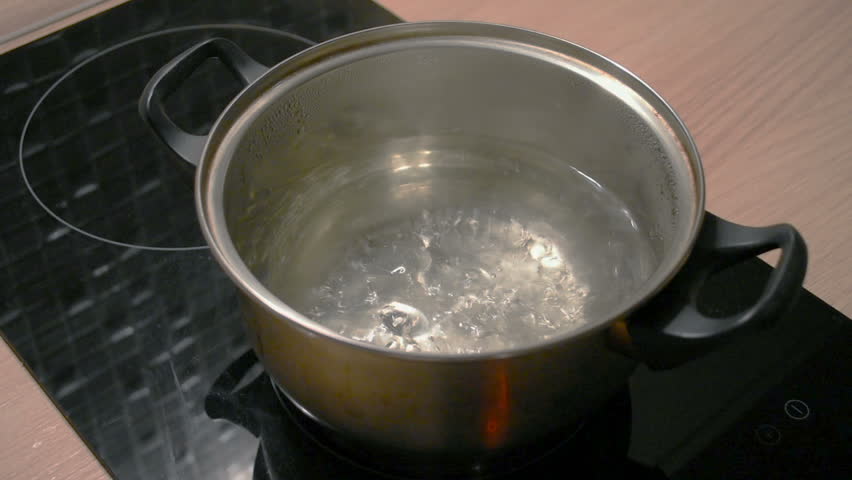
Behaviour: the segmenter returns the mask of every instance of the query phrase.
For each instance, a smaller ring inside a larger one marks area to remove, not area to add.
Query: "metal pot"
[[[788,224],[755,229],[730,223],[704,212],[704,180],[698,152],[684,124],[658,95],[626,69],[585,48],[545,35],[511,27],[471,23],[405,23],[355,33],[312,47],[271,68],[258,64],[228,40],[212,39],[194,47],[164,66],[146,86],[139,110],[157,134],[188,162],[198,165],[195,187],[199,219],[213,254],[243,294],[246,323],[256,352],[281,391],[313,418],[339,434],[389,449],[472,459],[528,444],[577,423],[624,385],[639,361],[656,368],[672,367],[704,353],[733,336],[771,325],[791,304],[805,276],[807,253],[802,237]],[[640,285],[618,295],[580,327],[529,345],[471,354],[442,354],[394,351],[336,334],[301,311],[301,297],[339,260],[338,249],[361,229],[415,212],[425,205],[449,205],[483,193],[558,216],[560,210],[580,207],[561,202],[560,184],[567,166],[577,169],[622,199],[633,211],[657,259]],[[208,58],[218,58],[246,85],[205,136],[191,135],[176,127],[163,110],[162,100]],[[713,272],[779,247],[782,257],[759,299],[747,311],[716,319],[699,311],[696,298],[703,283]],[[485,187],[486,183],[513,173],[539,187],[514,191],[514,182],[503,183],[504,196]],[[367,175],[382,179],[368,188],[351,188]],[[511,153],[520,144],[525,155]],[[453,186],[463,177],[465,189]]]

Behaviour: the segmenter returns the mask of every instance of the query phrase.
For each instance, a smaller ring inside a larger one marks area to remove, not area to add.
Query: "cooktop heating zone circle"
[[[207,248],[197,222],[193,197],[193,172],[149,130],[138,114],[138,100],[147,82],[158,69],[187,48],[209,38],[222,37],[233,41],[263,64],[273,65],[310,46],[314,43],[291,33],[250,25],[223,24],[188,26],[159,31],[131,39],[88,57],[58,79],[40,98],[27,118],[19,143],[20,170],[29,191],[42,208],[68,228],[55,230],[52,235],[63,235],[72,230],[96,240],[120,246],[154,250],[190,250]],[[200,67],[181,88],[166,100],[166,109],[180,126],[196,134],[204,134],[242,86],[220,63],[209,61]],[[91,52],[82,51],[77,57],[84,57]]]

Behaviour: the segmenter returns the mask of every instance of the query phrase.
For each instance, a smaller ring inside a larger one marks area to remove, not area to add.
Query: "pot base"
[[[513,474],[529,475],[538,471],[551,471],[555,462],[563,463],[567,469],[581,461],[587,468],[600,469],[614,463],[624,463],[630,438],[631,406],[629,391],[626,387],[615,395],[595,414],[578,425],[564,429],[528,445],[493,455],[479,456],[432,456],[377,448],[352,440],[317,420],[289,398],[276,384],[272,388],[285,415],[284,421],[290,421],[319,448],[368,475],[402,479],[429,478],[513,478]],[[269,473],[266,477],[254,475],[256,479],[270,479],[287,478],[276,470],[277,461],[269,465],[262,465]],[[268,450],[258,458],[281,458],[280,454],[268,449],[275,443],[263,438],[261,450]]]

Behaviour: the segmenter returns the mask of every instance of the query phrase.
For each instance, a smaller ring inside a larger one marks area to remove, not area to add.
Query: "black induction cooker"
[[[340,445],[316,432],[278,393],[253,358],[240,323],[235,290],[212,259],[196,224],[190,176],[139,119],[135,104],[146,81],[165,62],[197,41],[216,36],[231,38],[261,62],[272,64],[307,46],[355,30],[400,21],[373,2],[357,0],[206,0],[135,0],[0,56],[0,281],[3,290],[0,331],[104,465],[119,479],[278,479],[416,477],[456,477],[459,471],[432,465],[426,470],[400,468],[398,460]],[[559,441],[505,460],[500,466],[464,472],[468,477],[525,478],[606,478],[612,477],[693,479],[850,478],[852,443],[852,321],[804,290],[795,308],[770,329],[737,341],[699,360],[673,370],[654,372],[640,367],[623,392]],[[240,86],[215,62],[195,73],[200,88],[177,91],[166,105],[178,123],[189,131],[204,131]],[[706,312],[722,314],[738,310],[755,298],[771,267],[757,259],[719,274],[706,288],[701,301]]]

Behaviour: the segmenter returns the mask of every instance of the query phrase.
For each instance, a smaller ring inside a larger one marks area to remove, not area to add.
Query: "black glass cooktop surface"
[[[218,378],[248,349],[238,315],[235,291],[206,250],[195,219],[189,175],[137,117],[136,102],[145,83],[161,65],[194,43],[217,35],[232,39],[261,61],[271,65],[308,45],[351,31],[399,21],[376,4],[357,0],[277,0],[220,1],[135,0],[0,57],[0,282],[3,291],[0,331],[109,470],[119,479],[251,479],[258,452],[265,451],[251,432],[225,420],[210,419],[203,402]],[[846,478],[852,433],[852,386],[849,381],[852,322],[805,291],[794,310],[769,330],[740,340],[696,362],[664,373],[639,369],[629,384],[630,425],[627,452],[616,457],[652,475],[681,479],[756,478]],[[239,87],[226,71],[212,63],[194,75],[194,87],[177,91],[167,106],[178,123],[188,130],[204,131]],[[770,267],[757,260],[720,274],[707,289],[705,308],[720,313],[736,310],[754,299]],[[262,459],[290,478],[323,478],[324,449],[285,438]],[[570,461],[545,463],[518,475],[561,479],[571,472]],[[608,442],[607,428],[585,431],[596,442]],[[334,471],[344,478],[367,478],[362,470]],[[263,390],[262,377],[254,385]]]

